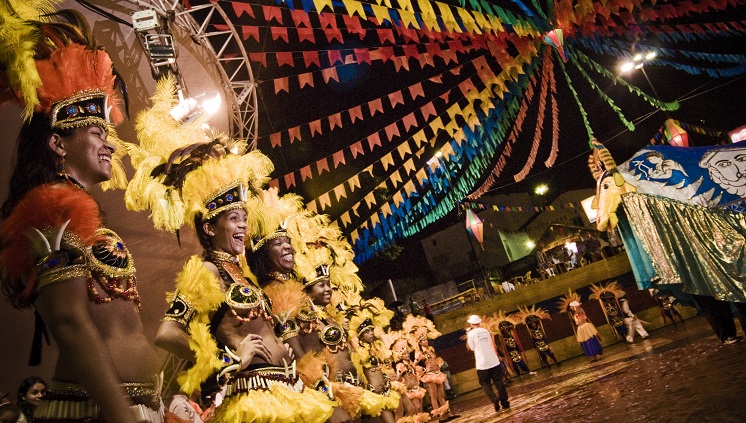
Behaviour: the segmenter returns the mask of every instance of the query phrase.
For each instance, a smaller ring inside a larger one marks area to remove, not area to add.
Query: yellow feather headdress
[[[576,301],[582,304],[580,295],[573,291],[568,288],[568,293],[561,297],[557,304],[558,309],[564,312],[568,310],[570,306],[569,305],[571,302]]]
[[[136,211],[150,209],[155,228],[174,232],[186,223],[193,226],[195,217],[200,216],[202,221],[206,221],[227,210],[242,208],[248,212],[249,234],[257,232],[260,220],[261,186],[267,182],[273,169],[271,161],[259,151],[246,152],[247,145],[245,141],[231,139],[224,135],[204,129],[204,122],[200,119],[187,123],[180,123],[171,116],[170,111],[178,102],[176,94],[176,82],[172,76],[158,81],[156,92],[152,98],[153,106],[138,115],[136,125],[139,145],[127,145],[136,172],[125,193],[125,201],[128,209]]]
[[[616,299],[618,299],[625,295],[625,293],[616,281],[612,281],[605,285],[601,284],[601,285],[592,284],[591,289],[591,294],[588,299],[601,299],[601,295],[606,292],[610,293],[615,296]]]
[[[534,304],[530,307],[519,307],[519,311],[516,316],[522,323],[526,324],[528,316],[535,316],[541,319],[547,319],[551,320],[551,316],[548,311],[540,307],[536,307]]]

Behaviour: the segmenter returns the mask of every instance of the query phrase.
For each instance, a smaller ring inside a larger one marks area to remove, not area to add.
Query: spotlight
[[[547,193],[549,188],[548,187],[547,185],[543,184],[541,184],[535,188],[535,194],[539,195],[543,195]]]
[[[182,91],[179,91],[179,103],[175,106],[169,112],[174,119],[182,123],[189,123],[194,121],[205,115],[210,116],[214,114],[219,110],[221,103],[221,98],[218,92],[209,92],[201,94],[193,98],[184,98]]]

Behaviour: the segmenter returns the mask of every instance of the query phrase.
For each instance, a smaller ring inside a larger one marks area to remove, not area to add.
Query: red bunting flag
[[[247,3],[237,2],[232,2],[231,4],[233,8],[235,15],[240,18],[245,12],[248,15],[253,18],[255,17],[251,4]]]
[[[300,169],[300,173],[302,181],[303,182],[307,181],[305,180],[311,178],[312,178],[312,173],[310,165],[308,165]]]
[[[330,131],[331,130],[332,130],[336,127],[342,127],[341,113],[339,112],[329,116]]]
[[[331,28],[335,29],[339,27],[338,26],[336,20],[336,14],[332,13],[323,12],[318,14],[318,18],[322,28]]]
[[[393,30],[389,29],[376,29],[381,45],[387,41],[388,41],[392,44],[396,44],[395,38]]]
[[[328,83],[331,78],[339,83],[339,79],[338,75],[337,70],[336,68],[324,68],[326,69],[322,69],[322,75],[325,83]]]
[[[434,116],[438,115],[433,104],[432,101],[422,106],[420,110],[421,110],[422,116],[424,121],[427,121],[429,116]]]
[[[286,189],[288,189],[291,187],[296,186],[295,175],[294,173],[289,173],[285,175],[284,176],[284,180]]]
[[[272,179],[268,184],[268,185],[270,188],[274,188],[279,190],[279,183],[278,179]]]
[[[417,121],[413,111],[407,115],[403,117],[402,121],[404,125],[404,128],[405,132],[409,130],[412,126],[416,127],[417,125]]]
[[[327,29],[324,29],[324,32],[329,43],[336,39],[339,43],[344,43],[343,37],[340,29],[336,28],[331,28]]]
[[[367,35],[367,31],[363,28],[359,17],[355,16],[343,15],[344,28],[348,31],[349,34],[357,34],[361,40]]]
[[[419,96],[425,97],[424,92],[421,82],[420,84],[419,82],[409,87],[410,97],[414,100]]]
[[[274,80],[274,84],[275,94],[277,94],[281,91],[284,91],[289,93],[289,82],[287,77],[282,77],[284,78],[279,78]]]
[[[259,30],[258,26],[243,26],[241,28],[243,42],[244,41],[248,40],[249,37],[254,38],[256,42],[259,42]]]
[[[320,61],[318,51],[312,50],[314,51],[304,51],[303,54],[305,66],[308,68],[311,64],[315,64],[316,66],[320,67]]]
[[[308,73],[299,74],[298,77],[300,88],[302,88],[307,85],[314,87],[313,74],[313,72],[306,72]]]
[[[353,51],[358,64],[364,63],[371,64],[370,52],[366,49],[360,48],[354,48]]]
[[[266,60],[266,53],[260,52],[256,53],[249,53],[249,59],[252,61],[257,62],[261,64],[266,68],[267,67]]]
[[[403,96],[401,91],[395,91],[397,92],[390,93],[388,96],[389,101],[392,108],[393,110],[397,104],[404,104]]]
[[[379,47],[378,50],[379,53],[382,61],[384,64],[388,60],[392,59],[396,57],[394,50],[394,48],[389,46],[385,46],[387,47]]]
[[[339,50],[328,50],[328,52],[327,52],[330,65],[333,66],[338,62],[340,63],[344,63],[344,61],[342,58],[341,51]]]
[[[298,28],[303,27],[308,28],[312,27],[308,13],[301,9],[297,9],[295,10],[291,10],[290,13],[295,27]]]
[[[275,19],[279,24],[283,25],[282,12],[281,7],[264,5],[262,7],[265,21],[270,22]]]
[[[394,122],[385,127],[385,132],[389,141],[392,141],[393,137],[396,136],[400,136],[399,129],[397,123],[398,122]]]
[[[312,28],[297,28],[297,32],[299,37],[300,42],[306,41],[310,41],[310,42],[315,44],[315,36]]]
[[[271,31],[272,39],[274,40],[281,39],[286,42],[289,42],[288,28],[286,27],[271,27]]]
[[[291,52],[276,52],[275,54],[277,59],[278,67],[280,67],[284,65],[289,65],[292,67],[294,66],[293,53]]]
[[[271,147],[275,148],[273,147],[281,146],[281,133],[279,132],[275,132],[277,133],[270,134],[270,139]]]
[[[288,133],[290,140],[291,145],[296,139],[301,141],[300,126],[295,126],[297,127],[290,128],[288,129]]]

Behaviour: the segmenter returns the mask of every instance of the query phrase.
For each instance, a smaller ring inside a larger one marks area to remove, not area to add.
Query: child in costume
[[[216,134],[207,134],[199,121],[180,125],[167,113],[177,102],[174,79],[160,80],[153,100],[154,106],[138,118],[139,146],[130,146],[136,173],[128,189],[127,206],[137,209],[149,208],[155,227],[175,231],[185,222],[193,225],[205,253],[189,260],[177,278],[176,289],[156,341],[175,354],[184,354],[194,364],[177,378],[182,391],[188,395],[200,388],[203,396],[210,397],[221,389],[225,396],[211,422],[324,422],[331,414],[335,403],[321,392],[305,388],[298,375],[293,357],[281,338],[275,335],[272,300],[255,281],[243,258],[247,238],[259,233],[262,213],[268,213],[261,189],[272,169],[269,159],[257,151],[246,152],[246,143]],[[292,253],[273,246],[272,260],[280,260],[284,272],[276,278],[285,278],[292,270]],[[255,244],[261,246],[280,237],[271,232]],[[184,349],[183,339],[188,341],[188,352]]]
[[[155,378],[159,365],[156,351],[146,336],[139,313],[140,302],[132,257],[120,237],[104,225],[100,207],[88,190],[100,184],[104,187],[123,187],[125,180],[121,159],[125,151],[112,126],[123,119],[115,89],[121,81],[114,70],[110,56],[94,41],[82,16],[73,11],[53,12],[41,2],[1,2],[2,28],[0,32],[0,91],[16,98],[24,105],[24,122],[18,141],[16,163],[7,200],[2,207],[3,223],[0,229],[0,266],[3,276],[3,291],[17,308],[35,308],[37,321],[32,364],[39,364],[44,323],[59,346],[55,375],[35,411],[34,422],[161,422],[163,417],[160,387]]]
[[[446,380],[446,375],[440,371],[443,361],[436,353],[434,347],[430,346],[428,338],[434,339],[440,336],[431,320],[421,317],[410,316],[408,316],[403,325],[403,330],[408,333],[412,339],[412,343],[417,345],[417,349],[415,352],[415,362],[424,369],[420,381],[426,385],[429,393],[432,407],[431,414],[434,418],[440,418],[450,414],[450,407],[448,402],[445,398],[445,393],[444,384]]]

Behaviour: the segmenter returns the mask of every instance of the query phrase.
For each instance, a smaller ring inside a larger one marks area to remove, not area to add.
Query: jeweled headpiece
[[[360,324],[357,329],[358,335],[360,335],[366,331],[366,330],[370,330],[374,329],[373,321],[369,318],[365,318]]]
[[[27,1],[5,0],[0,3],[0,20],[2,27],[0,34],[0,104],[15,97],[24,107],[23,116],[27,121],[36,113],[41,113],[49,119],[50,127],[56,130],[67,130],[92,125],[101,126],[107,133],[107,141],[117,147],[112,157],[112,179],[102,184],[103,189],[115,187],[123,188],[127,181],[121,162],[127,150],[113,131],[113,126],[124,120],[124,114],[119,108],[118,87],[126,94],[123,81],[118,77],[110,57],[102,47],[96,43],[90,32],[88,24],[82,15],[72,9],[55,12],[48,1]]]
[[[321,280],[325,279],[328,280],[330,279],[330,268],[329,264],[325,263],[320,263],[315,269],[315,276],[306,279],[306,281],[304,284],[304,288],[308,288],[308,287],[312,286]]]
[[[288,233],[286,227],[286,222],[282,222],[276,230],[263,237],[258,237],[252,240],[252,252],[256,252],[269,241],[282,237],[287,237]]]

